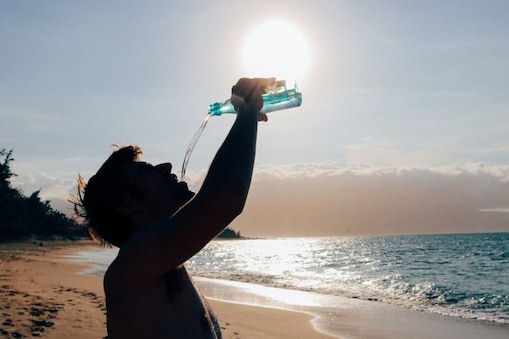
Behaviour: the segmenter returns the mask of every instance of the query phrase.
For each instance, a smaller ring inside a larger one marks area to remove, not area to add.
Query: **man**
[[[222,338],[219,325],[209,306],[197,290],[184,266],[185,262],[199,251],[234,219],[243,210],[251,180],[254,162],[258,120],[267,120],[265,115],[259,113],[263,105],[262,89],[271,85],[275,79],[240,79],[232,89],[232,102],[238,111],[236,119],[224,142],[216,154],[201,188],[195,196],[171,171],[171,164],[165,163],[155,166],[139,161],[141,150],[136,146],[125,147],[112,154],[99,170],[78,193],[80,204],[84,209],[82,213],[93,236],[120,248],[117,258],[112,262],[103,279],[106,297],[108,338]]]

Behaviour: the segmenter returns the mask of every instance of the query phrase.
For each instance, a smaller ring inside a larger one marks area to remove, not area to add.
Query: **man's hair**
[[[127,241],[134,231],[134,226],[131,220],[123,213],[120,210],[131,192],[130,187],[129,179],[126,174],[125,166],[130,163],[139,161],[142,151],[138,146],[125,146],[114,151],[101,167],[96,174],[89,179],[88,184],[79,174],[78,183],[78,192],[73,202],[76,215],[83,218],[86,226],[92,238],[104,245],[113,245],[119,247]]]

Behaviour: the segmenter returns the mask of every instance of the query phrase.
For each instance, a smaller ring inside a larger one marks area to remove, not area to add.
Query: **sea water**
[[[340,296],[401,306],[425,312],[504,324],[509,324],[509,233],[491,233],[485,234],[419,235],[413,236],[349,237],[221,240],[211,242],[203,250],[188,261],[187,266],[193,275],[203,277],[253,283],[264,286],[315,292],[325,295]],[[92,273],[101,275],[115,255],[116,250],[99,250],[95,251],[78,253],[79,259],[95,266]]]

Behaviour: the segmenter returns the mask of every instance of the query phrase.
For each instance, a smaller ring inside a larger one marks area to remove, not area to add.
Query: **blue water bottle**
[[[262,113],[266,113],[300,106],[302,102],[302,95],[296,82],[293,89],[286,89],[286,80],[277,80],[270,88],[266,89],[266,93],[262,94],[263,102],[263,106],[260,112]],[[230,99],[223,102],[216,102],[210,105],[208,112],[211,116],[218,116],[229,113],[237,113]]]

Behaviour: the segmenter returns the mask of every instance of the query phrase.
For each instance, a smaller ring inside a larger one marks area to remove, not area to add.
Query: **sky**
[[[300,32],[308,45],[309,61],[297,78],[304,99],[301,107],[269,114],[269,122],[260,125],[254,177],[245,211],[230,225],[247,237],[411,234],[509,231],[509,13],[509,1],[484,1],[358,1],[325,0],[305,1],[8,1],[0,0],[0,149],[14,150],[12,184],[28,195],[36,190],[56,208],[69,213],[68,195],[73,194],[78,173],[88,180],[111,153],[113,144],[136,144],[144,148],[143,160],[154,163],[171,161],[178,175],[188,143],[204,119],[209,103],[228,99],[232,84],[248,74],[243,53],[249,34],[264,22],[276,20],[290,24]],[[185,179],[197,191],[210,162],[232,124],[234,115],[211,118],[191,157]],[[275,58],[273,40],[288,41],[286,34],[273,33],[258,48]],[[303,53],[283,56],[290,63]]]

